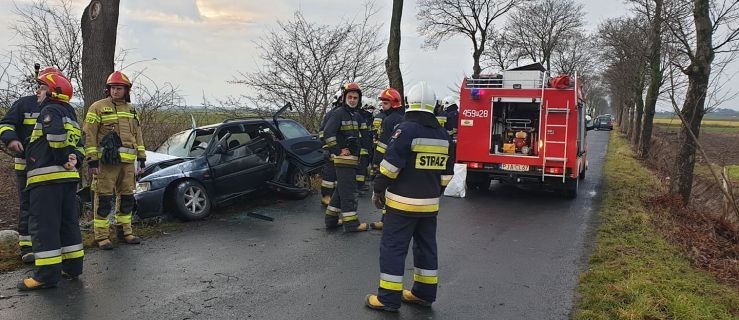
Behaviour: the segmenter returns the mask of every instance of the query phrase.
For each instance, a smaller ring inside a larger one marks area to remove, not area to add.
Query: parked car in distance
[[[155,150],[156,153],[168,155],[171,159],[149,163],[137,183],[135,195],[137,203],[137,214],[141,217],[149,217],[171,212],[185,220],[201,219],[209,215],[212,207],[258,190],[268,188],[288,194],[295,198],[304,198],[310,194],[311,175],[321,169],[326,160],[325,152],[317,135],[311,135],[300,123],[278,116],[291,106],[288,104],[275,113],[272,119],[258,117],[227,120],[221,123],[193,128],[174,134]]]
[[[613,128],[613,121],[611,116],[609,115],[602,115],[597,117],[594,121],[593,126],[595,130],[612,130]]]

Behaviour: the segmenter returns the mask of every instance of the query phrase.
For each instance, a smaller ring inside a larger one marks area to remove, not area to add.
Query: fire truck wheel
[[[566,197],[572,199],[576,198],[578,193],[579,185],[579,179],[569,179],[565,182],[564,187],[564,192]]]

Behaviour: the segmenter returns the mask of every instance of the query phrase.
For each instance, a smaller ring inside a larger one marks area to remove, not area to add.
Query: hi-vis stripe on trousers
[[[387,306],[394,307],[399,307],[401,302],[405,261],[409,245],[412,238],[414,244],[413,251],[414,270],[412,291],[415,296],[427,302],[435,302],[438,280],[438,270],[436,235],[436,227],[437,221],[435,216],[419,218],[409,217],[389,213],[384,216],[384,224],[380,247],[380,278],[378,294],[378,299]]]

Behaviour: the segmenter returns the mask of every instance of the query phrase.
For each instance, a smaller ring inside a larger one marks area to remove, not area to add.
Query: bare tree
[[[587,76],[595,74],[598,62],[597,56],[592,53],[597,52],[597,43],[594,37],[583,32],[575,32],[569,37],[562,39],[561,45],[556,47],[552,54],[552,63],[554,67],[554,71],[561,73],[574,74],[576,73],[581,76]]]
[[[482,55],[482,62],[485,66],[485,68],[493,68],[499,70],[506,70],[513,66],[517,66],[522,57],[521,50],[515,46],[511,32],[505,30],[499,31],[491,30],[486,41],[486,48]]]
[[[508,20],[508,27],[516,36],[514,40],[518,48],[530,59],[534,61],[543,62],[546,66],[547,70],[551,70],[551,58],[557,47],[563,45],[564,41],[580,31],[584,25],[584,12],[583,5],[577,3],[573,0],[537,0],[524,5],[510,16]]]
[[[132,93],[133,103],[138,114],[144,133],[144,145],[151,149],[157,147],[171,135],[184,129],[190,127],[190,123],[189,114],[185,112],[185,104],[178,87],[170,82],[158,83],[145,74],[145,70],[133,72],[130,76],[133,82]]]
[[[401,42],[401,28],[400,30],[403,7],[403,0],[393,0],[392,14],[390,26],[390,36],[387,48],[387,58],[385,62],[385,66],[389,81],[390,87],[395,88],[404,97],[404,87],[402,75],[400,68],[400,59],[399,55]]]
[[[56,0],[52,2],[44,0],[35,0],[29,4],[22,5],[16,4],[14,12],[18,20],[10,26],[19,38],[20,42],[15,51],[14,55],[19,58],[14,61],[7,70],[10,74],[21,75],[15,80],[26,82],[32,86],[35,82],[27,78],[33,74],[33,64],[38,63],[43,67],[56,67],[72,80],[75,95],[83,100],[82,83],[80,73],[82,46],[82,37],[80,31],[80,25],[73,12],[71,0]],[[12,56],[13,52],[7,55]]]
[[[671,191],[680,194],[685,205],[689,202],[691,194],[694,168],[696,160],[696,141],[699,136],[701,123],[704,115],[714,59],[717,54],[735,52],[739,51],[739,1],[733,0],[714,1],[704,0],[675,0],[677,4],[674,14],[666,21],[671,33],[680,45],[680,53],[688,57],[689,64],[675,65],[688,77],[688,84],[687,93],[680,113],[686,124],[680,130],[680,145],[675,165],[674,178],[671,182]]]
[[[385,87],[387,82],[382,68],[384,60],[379,54],[382,44],[378,39],[379,26],[368,23],[375,13],[370,4],[361,22],[342,22],[335,26],[308,22],[300,12],[296,12],[292,20],[278,23],[279,29],[268,32],[257,44],[260,52],[261,66],[256,72],[244,73],[231,83],[243,84],[254,90],[255,94],[246,96],[253,109],[259,109],[265,105],[278,106],[290,101],[296,109],[298,120],[310,130],[316,131],[334,94],[341,84],[350,81],[359,81],[364,92],[375,90]]]
[[[508,12],[524,1],[508,0],[419,0],[418,4],[419,10],[417,17],[420,21],[417,32],[425,37],[424,46],[430,48],[436,49],[442,41],[457,35],[465,36],[471,40],[473,47],[473,77],[479,76],[482,70],[480,60],[488,39],[490,28],[495,20]]]
[[[90,105],[96,101],[105,98],[106,78],[113,72],[119,10],[120,0],[110,0],[106,1],[92,0],[85,9],[81,19],[81,28],[84,47],[82,51],[82,78],[85,85],[84,89],[85,101],[84,107],[85,113]]]

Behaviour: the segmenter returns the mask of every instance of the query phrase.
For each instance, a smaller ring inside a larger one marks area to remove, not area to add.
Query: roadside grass
[[[701,127],[718,127],[735,128],[739,128],[739,120],[720,120],[714,119],[708,120],[704,119],[701,124]],[[653,123],[658,125],[673,126],[681,126],[681,121],[677,116],[672,118],[654,118]]]
[[[157,222],[145,220],[134,224],[134,233],[138,236],[142,237],[145,241],[156,241],[156,237],[179,231],[185,227],[185,224],[178,222]],[[24,266],[19,257],[19,248],[17,243],[10,245],[0,245],[0,273],[16,270]],[[92,250],[97,250],[97,245],[94,239],[94,236],[91,230],[83,230],[82,235],[84,247],[88,253]],[[115,233],[111,231],[111,240],[118,246],[123,245],[118,243]]]
[[[596,238],[597,243],[589,262],[589,269],[580,276],[578,291],[580,296],[573,319],[737,319],[739,315],[739,292],[733,287],[719,283],[709,274],[691,267],[688,259],[682,256],[678,248],[668,243],[653,224],[655,214],[647,210],[643,200],[662,188],[652,174],[635,160],[628,143],[614,132],[611,136],[604,171],[605,182],[600,213],[601,222]]]

